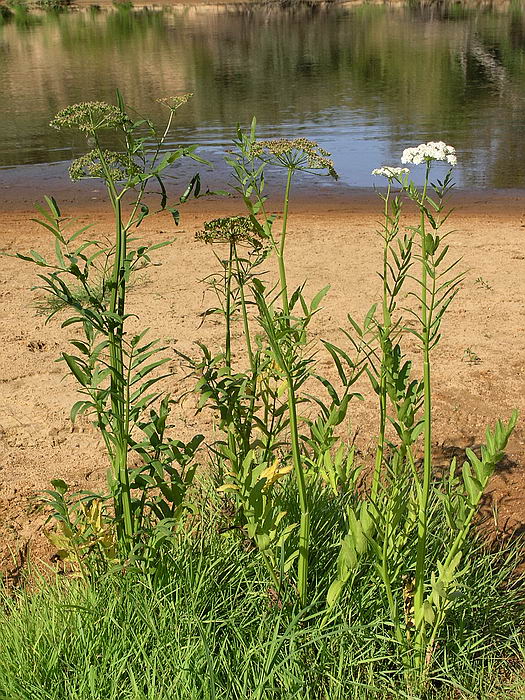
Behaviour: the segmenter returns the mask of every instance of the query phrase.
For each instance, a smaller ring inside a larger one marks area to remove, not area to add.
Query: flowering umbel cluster
[[[430,142],[414,147],[405,149],[402,154],[401,163],[421,164],[425,162],[436,161],[444,161],[453,166],[457,165],[457,160],[455,148],[441,141],[437,142]]]
[[[98,151],[91,151],[76,159],[72,163],[69,169],[70,178],[74,181],[86,178],[98,178],[107,179],[108,175],[112,180],[119,181],[126,180],[142,172],[139,166],[131,160],[124,154],[111,151],[105,150],[101,152],[102,159]]]
[[[305,138],[281,139],[256,141],[252,146],[251,155],[263,159],[268,155],[270,163],[299,170],[310,171],[327,170],[329,175],[336,179],[338,178],[333,162],[330,158],[330,153],[321,147],[315,142]]]
[[[187,103],[193,96],[193,93],[188,93],[177,96],[169,96],[160,98],[156,101],[168,107],[172,111],[176,111],[180,107]]]
[[[129,118],[116,106],[101,102],[93,101],[70,105],[59,112],[50,123],[50,126],[58,130],[65,128],[76,128],[82,132],[93,133],[100,129],[109,129],[121,127]]]
[[[238,216],[219,218],[204,223],[204,229],[195,234],[195,238],[209,244],[230,242],[237,243],[244,242],[248,243],[257,249],[262,247],[261,239],[262,237],[260,232],[249,217]]]
[[[405,174],[407,174],[410,172],[408,168],[404,168],[388,166],[382,166],[379,168],[377,168],[372,171],[372,175],[377,176],[381,176],[385,177],[389,179],[398,178]]]
[[[457,165],[457,160],[455,148],[441,141],[439,142],[429,142],[418,146],[404,149],[401,160],[402,163],[411,163],[416,165],[424,163],[429,163],[433,161],[442,161],[446,162],[451,166]],[[400,180],[400,178],[410,172],[408,168],[388,166],[382,166],[373,170],[371,175],[387,177],[390,181],[393,179]]]

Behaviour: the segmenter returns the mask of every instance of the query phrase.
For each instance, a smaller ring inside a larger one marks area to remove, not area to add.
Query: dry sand
[[[469,273],[444,323],[444,338],[434,356],[435,452],[439,462],[467,446],[481,443],[486,425],[509,416],[514,407],[524,413],[525,247],[524,199],[520,194],[497,197],[482,194],[459,198],[452,224],[457,231],[450,242]],[[95,429],[84,421],[73,428],[68,416],[71,404],[76,400],[76,386],[56,360],[75,331],[60,328],[59,317],[48,323],[35,313],[33,285],[37,283],[35,267],[5,256],[0,259],[0,379],[3,394],[0,409],[0,568],[12,572],[28,547],[37,559],[50,557],[42,531],[44,516],[38,512],[38,497],[52,478],[60,477],[77,489],[95,489],[103,483],[107,462]],[[332,287],[314,327],[316,337],[344,343],[339,327],[348,327],[347,312],[361,318],[377,295],[378,236],[374,234],[379,208],[376,199],[351,193],[331,199],[320,197],[295,202],[290,220],[289,257],[292,284],[306,279],[308,294],[330,283]],[[170,348],[172,376],[166,386],[176,394],[185,385],[185,370],[171,349],[194,353],[196,339],[220,348],[222,330],[219,323],[210,320],[201,325],[204,302],[214,303],[210,297],[203,299],[203,286],[199,280],[217,266],[211,249],[194,240],[193,234],[205,220],[226,213],[243,213],[238,201],[209,201],[184,212],[175,245],[163,250],[156,266],[150,267],[130,294],[130,306],[151,329],[151,337],[160,337]],[[522,419],[509,444],[507,458],[492,481],[489,505],[497,508],[497,531],[525,525],[525,431]],[[19,197],[7,191],[3,204],[0,246],[2,251],[51,250],[49,235],[30,220],[35,212]],[[365,461],[374,447],[375,405],[369,394],[365,402],[355,402],[350,411],[352,433],[358,429],[357,443]],[[67,192],[63,214],[77,216],[81,222],[97,221],[97,232],[110,232],[111,220],[100,201],[77,201]],[[202,420],[188,404],[174,413],[178,434],[185,438],[202,429]],[[171,219],[163,215],[148,221],[143,230],[145,240],[158,241],[173,233]],[[322,369],[330,374],[329,363],[322,358]]]

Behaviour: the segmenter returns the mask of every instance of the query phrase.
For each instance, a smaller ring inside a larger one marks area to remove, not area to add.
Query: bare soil
[[[34,286],[38,283],[35,267],[7,256],[0,258],[0,382],[3,390],[0,406],[0,570],[15,578],[21,561],[31,552],[33,560],[49,561],[51,552],[42,532],[45,516],[39,510],[39,497],[52,478],[62,478],[74,488],[95,490],[103,484],[108,463],[96,431],[86,420],[72,426],[68,411],[77,397],[75,383],[56,360],[77,331],[60,328],[60,315],[47,324],[44,317],[36,315]],[[524,199],[518,194],[499,198],[484,194],[459,197],[451,223],[456,232],[449,241],[469,273],[444,323],[443,339],[434,356],[435,448],[436,462],[442,464],[469,446],[480,445],[486,426],[509,416],[513,409],[525,410],[525,246]],[[331,198],[322,195],[295,201],[290,221],[289,254],[291,285],[307,280],[307,295],[330,283],[331,289],[314,326],[314,335],[344,345],[341,327],[348,328],[347,313],[361,319],[378,295],[379,239],[375,232],[380,209],[378,200],[359,194]],[[220,349],[223,329],[218,320],[202,320],[202,310],[214,302],[199,281],[217,267],[213,249],[193,239],[204,220],[228,213],[243,213],[240,201],[209,201],[184,211],[174,244],[160,252],[156,264],[139,275],[129,297],[131,311],[141,315],[140,325],[151,327],[151,337],[160,337],[169,349],[171,375],[165,387],[176,395],[187,386],[186,371],[173,349],[194,354],[197,339],[215,349]],[[486,507],[494,510],[494,531],[497,535],[525,527],[525,427],[521,419],[509,444],[507,456],[492,481]],[[31,220],[33,208],[15,193],[6,190],[0,227],[0,248],[5,254],[28,250],[51,251],[50,236]],[[357,433],[357,445],[365,462],[373,449],[376,429],[376,404],[368,391],[363,402],[356,401],[350,411],[349,434]],[[111,219],[103,203],[84,196],[81,202],[68,193],[63,214],[76,216],[81,224],[96,221],[96,233],[111,233]],[[193,402],[187,401],[175,410],[176,433],[183,439],[210,427],[209,419],[195,414]],[[151,243],[174,234],[170,216],[147,220],[141,235]],[[332,373],[327,357],[320,354],[321,370]],[[237,340],[242,344],[241,326],[236,329]]]

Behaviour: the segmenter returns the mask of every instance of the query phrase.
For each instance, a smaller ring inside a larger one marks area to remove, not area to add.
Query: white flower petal
[[[390,166],[382,166],[379,168],[377,168],[372,171],[372,175],[377,176],[381,176],[386,177],[390,179],[398,177],[402,175],[410,172],[408,168],[402,168]]]
[[[431,161],[442,161],[447,162],[453,166],[457,164],[456,152],[454,147],[446,144],[442,141],[433,141],[414,147],[408,148],[404,150],[401,159],[401,163],[407,163],[420,164]]]

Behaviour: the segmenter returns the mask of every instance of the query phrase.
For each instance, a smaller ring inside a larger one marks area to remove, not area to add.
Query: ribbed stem
[[[235,243],[233,243],[233,254],[236,262],[236,266],[238,281],[243,321],[243,327],[248,355],[251,369],[254,374],[256,370],[251,340],[246,301],[244,290],[244,281],[242,276],[242,272],[237,254]]]
[[[299,597],[302,605],[307,605],[308,578],[310,517],[306,485],[301,456],[295,392],[292,375],[287,367],[287,382],[292,458],[297,485],[301,513],[299,533],[298,584]],[[284,197],[282,230],[278,254],[278,258],[282,305],[288,328],[290,325],[290,314],[285,265],[284,257],[291,185],[293,173],[293,169],[289,166]]]

